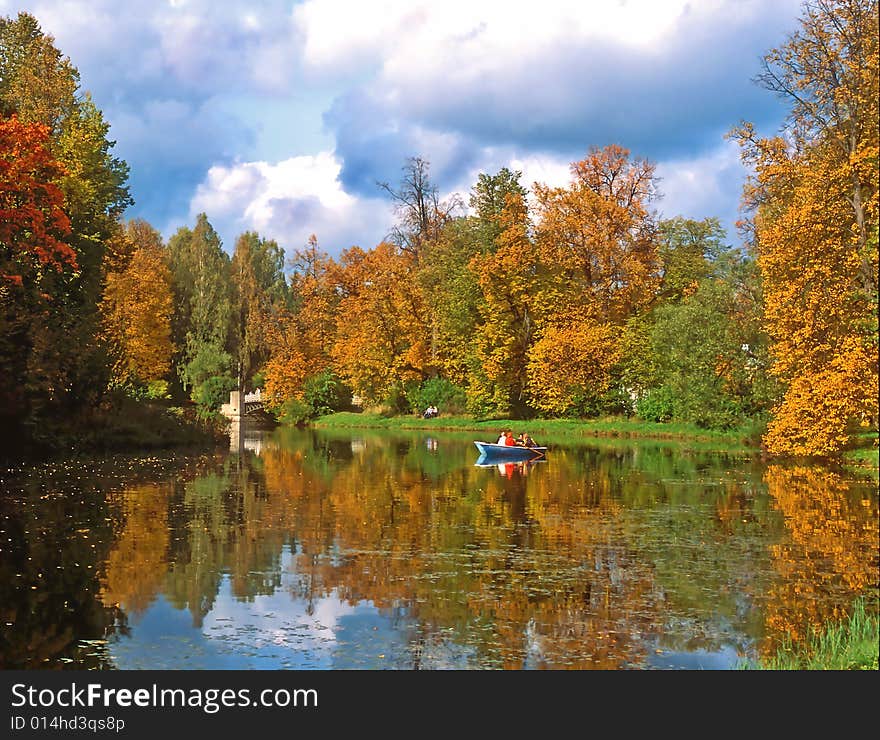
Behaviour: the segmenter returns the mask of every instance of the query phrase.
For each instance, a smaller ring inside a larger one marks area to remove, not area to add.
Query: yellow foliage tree
[[[524,194],[509,193],[498,219],[500,232],[495,241],[496,248],[493,254],[475,256],[470,263],[470,269],[477,277],[483,299],[480,311],[482,320],[475,337],[480,367],[472,378],[468,393],[470,406],[478,411],[515,412],[526,403],[526,368],[528,352],[534,337],[534,316],[533,297],[537,259],[528,234],[530,225]]]
[[[659,278],[659,261],[655,219],[648,206],[656,196],[656,181],[653,164],[643,159],[630,159],[629,150],[613,145],[601,149],[593,148],[584,160],[571,164],[573,180],[569,188],[551,188],[536,183],[534,190],[538,203],[539,219],[536,240],[542,261],[551,270],[552,278],[543,289],[542,304],[564,321],[589,315],[618,325],[652,300]]]
[[[529,354],[528,375],[530,396],[535,407],[552,413],[588,412],[610,387],[613,369],[620,359],[621,326],[653,300],[660,279],[659,244],[655,219],[649,205],[656,196],[655,165],[643,159],[631,158],[628,150],[615,145],[590,150],[586,158],[571,165],[573,180],[568,189],[534,185],[540,218],[535,241],[545,273],[536,291],[541,311],[537,321],[539,338]]]
[[[620,332],[618,328],[607,324],[600,324],[587,319],[568,325],[548,325],[531,349],[527,368],[529,385],[533,390],[534,404],[539,410],[555,414],[565,414],[578,409],[586,402],[597,400],[608,390],[611,370],[620,358]]]
[[[287,315],[271,325],[267,330],[267,338],[273,349],[269,359],[264,366],[265,386],[264,386],[266,401],[270,406],[280,409],[285,402],[291,399],[303,400],[303,382],[312,372],[313,366],[308,357],[302,350],[303,342],[295,318]]]
[[[787,137],[758,138],[749,123],[734,131],[755,174],[744,191],[746,205],[755,209],[752,225],[765,296],[765,328],[772,341],[773,371],[786,390],[774,413],[763,442],[774,454],[835,455],[846,446],[854,422],[877,427],[877,365],[878,69],[878,8],[876,0],[823,0],[806,6],[799,31],[765,57],[764,85],[793,102]]]
[[[114,358],[112,369],[112,382],[118,385],[132,384],[141,385],[165,378],[170,371],[173,352],[171,337],[171,319],[173,307],[170,270],[166,261],[160,235],[144,221],[135,220],[128,223],[113,241],[106,263],[105,284],[101,305],[103,336],[111,346],[111,354]]]

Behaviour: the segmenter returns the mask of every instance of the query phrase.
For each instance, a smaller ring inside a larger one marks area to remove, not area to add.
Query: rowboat
[[[546,446],[527,447],[518,445],[507,445],[477,441],[473,441],[479,451],[481,458],[515,461],[529,460],[544,456],[547,450]]]

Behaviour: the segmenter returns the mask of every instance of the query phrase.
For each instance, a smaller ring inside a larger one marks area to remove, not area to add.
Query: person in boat
[[[516,441],[513,435],[512,431],[507,431],[504,436],[504,440],[503,444],[507,446],[516,446]]]
[[[502,430],[495,444],[502,445],[506,444],[506,436],[508,432],[504,430]]]
[[[522,432],[516,442],[518,445],[526,447],[533,448],[538,446],[537,444],[531,437],[527,432]]]

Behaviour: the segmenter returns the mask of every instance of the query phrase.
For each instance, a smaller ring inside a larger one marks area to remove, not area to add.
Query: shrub
[[[670,389],[665,386],[659,388],[651,389],[636,402],[635,407],[636,413],[642,420],[653,422],[666,422],[672,420],[674,413],[674,398]]]
[[[219,410],[220,406],[228,401],[230,392],[236,389],[238,383],[232,378],[226,375],[210,376],[193,389],[192,399],[197,404],[201,415],[208,415]]]
[[[417,385],[406,389],[406,400],[411,411],[415,413],[420,413],[431,404],[437,406],[441,414],[459,414],[465,412],[467,405],[467,399],[464,389],[443,378],[431,378]]]
[[[286,425],[297,425],[302,424],[309,420],[312,416],[312,412],[311,408],[305,401],[295,398],[290,398],[282,404],[277,415],[280,422]]]
[[[303,402],[309,411],[309,415],[313,417],[328,414],[335,411],[346,410],[350,407],[351,391],[333,371],[328,369],[306,379],[303,385]]]
[[[147,399],[154,400],[167,400],[171,398],[169,390],[169,383],[165,380],[154,380],[147,383],[145,395]]]

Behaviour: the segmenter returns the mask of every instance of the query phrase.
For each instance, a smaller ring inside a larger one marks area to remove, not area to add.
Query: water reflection
[[[875,483],[826,469],[762,465],[746,456],[689,452],[669,445],[554,445],[552,461],[476,466],[469,434],[337,433],[284,429],[237,434],[228,453],[195,459],[115,459],[4,474],[0,502],[0,663],[1,667],[160,668],[725,668],[774,649],[785,634],[799,639],[807,627],[846,610],[854,596],[877,584],[878,509]]]

